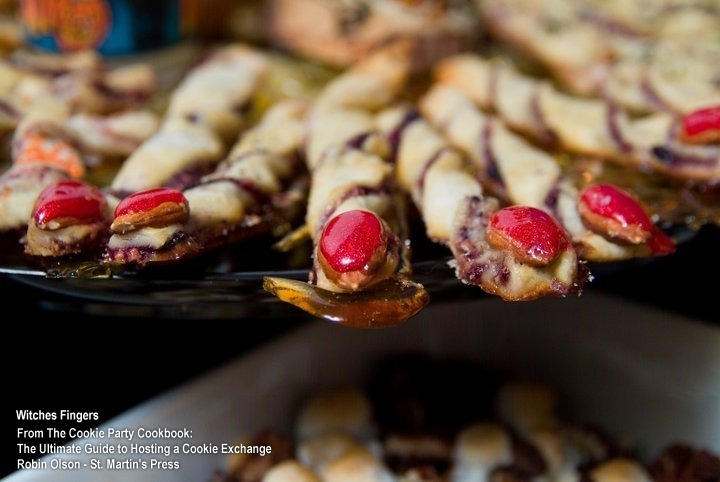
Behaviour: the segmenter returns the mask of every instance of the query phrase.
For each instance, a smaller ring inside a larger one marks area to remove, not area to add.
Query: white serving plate
[[[196,380],[152,400],[108,422],[104,427],[129,428],[188,428],[193,430],[192,444],[229,442],[268,427],[289,428],[299,402],[314,390],[336,384],[362,383],[373,363],[388,355],[404,351],[423,351],[436,356],[453,355],[484,363],[487,367],[544,380],[559,388],[566,413],[580,420],[601,425],[614,434],[636,443],[642,456],[650,457],[672,441],[685,441],[720,453],[720,328],[597,294],[589,293],[579,298],[508,304],[496,299],[432,305],[401,328],[373,331],[343,328],[320,322],[310,324]],[[170,456],[180,462],[180,470],[22,470],[2,479],[8,482],[119,481],[154,482],[187,481],[200,482],[209,480],[214,470],[223,467],[225,455]],[[65,456],[86,463],[96,455]]]

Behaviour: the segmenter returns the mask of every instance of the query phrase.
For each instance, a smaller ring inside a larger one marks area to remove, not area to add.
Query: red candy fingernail
[[[67,225],[79,221],[95,222],[102,219],[104,210],[107,202],[102,192],[98,189],[78,181],[66,180],[51,185],[44,189],[37,199],[34,210],[34,222],[41,226],[53,221],[64,220],[60,224]]]
[[[568,246],[568,239],[565,232],[550,215],[540,209],[522,206],[514,206],[500,209],[491,216],[488,224],[486,236],[489,244],[498,249],[509,250],[516,258],[525,263],[538,266],[547,265],[556,259]]]
[[[720,141],[720,106],[714,106],[697,110],[685,116],[682,120],[682,124],[680,134],[680,138],[688,142],[699,143],[706,143]]]
[[[586,187],[581,193],[578,205],[578,209],[583,220],[590,229],[602,235],[622,240],[631,244],[640,244],[648,241],[653,234],[654,226],[650,218],[640,203],[631,196],[613,185],[603,184]]]
[[[384,229],[381,221],[377,215],[371,212],[362,210],[352,210],[340,214],[332,218],[321,232],[319,248],[322,255],[331,268],[339,273],[362,270],[370,263],[378,249],[384,247]]]
[[[155,188],[135,193],[123,199],[118,205],[115,211],[115,218],[131,214],[147,212],[152,210],[164,203],[188,204],[187,200],[181,191],[167,188]]]

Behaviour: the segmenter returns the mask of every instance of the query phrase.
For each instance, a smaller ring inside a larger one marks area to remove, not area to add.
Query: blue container
[[[20,0],[20,8],[27,44],[49,52],[62,52],[92,49],[104,55],[115,55],[128,54],[162,47],[178,42],[194,31],[196,22],[198,0]]]

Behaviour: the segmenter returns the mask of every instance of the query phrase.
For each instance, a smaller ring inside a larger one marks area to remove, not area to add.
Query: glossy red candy
[[[508,250],[523,262],[534,265],[547,265],[556,259],[568,246],[568,239],[565,232],[549,214],[537,208],[521,206],[512,206],[496,211],[490,218],[487,229],[487,241],[496,248]]]
[[[720,106],[714,106],[697,110],[685,116],[682,121],[681,131],[680,135],[684,140],[699,142],[710,142],[720,139]]]
[[[62,218],[86,221],[95,221],[103,219],[103,211],[106,206],[106,199],[102,192],[98,189],[78,181],[66,180],[48,186],[40,194],[34,208],[34,220],[36,224],[43,225]]]
[[[384,229],[381,221],[375,213],[362,210],[353,210],[344,212],[332,218],[327,224],[321,233],[319,245],[320,252],[332,269],[339,273],[344,273],[361,270],[370,264],[376,252],[384,243]]]
[[[654,225],[641,204],[631,196],[613,185],[605,184],[599,184],[585,188],[581,194],[578,208],[584,221],[594,230],[604,234],[622,239],[630,243],[637,244],[645,242],[651,237],[654,230]]]
[[[119,203],[115,211],[115,218],[128,214],[141,213],[150,211],[164,203],[188,204],[187,200],[181,191],[167,188],[155,188],[138,192],[128,196]]]

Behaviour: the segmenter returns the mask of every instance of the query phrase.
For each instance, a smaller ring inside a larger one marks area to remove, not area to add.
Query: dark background
[[[7,277],[0,276],[0,288],[3,292],[5,333],[3,340],[3,391],[7,396],[3,439],[8,441],[0,468],[0,475],[6,475],[15,469],[17,460],[16,409],[56,411],[62,410],[99,412],[100,421],[82,425],[86,429],[114,416],[158,394],[193,378],[279,335],[309,322],[321,322],[299,315],[257,320],[247,318],[215,320],[181,319],[170,317],[117,317],[111,305],[105,313],[88,315],[50,309],[60,303],[66,306],[76,303],[79,309],[84,302],[29,287]],[[595,269],[596,279],[585,287],[586,291],[605,291],[657,307],[681,313],[708,323],[718,323],[717,302],[720,297],[717,278],[720,274],[720,229],[708,226],[682,245],[674,255],[646,262],[631,262]],[[458,297],[471,292],[463,289],[458,291]],[[53,423],[60,428],[71,426]]]

